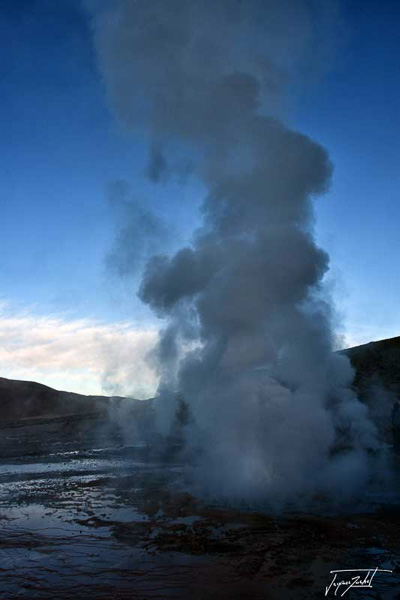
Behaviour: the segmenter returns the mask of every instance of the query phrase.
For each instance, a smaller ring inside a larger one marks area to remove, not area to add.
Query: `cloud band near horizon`
[[[87,319],[69,319],[65,316],[37,316],[28,312],[17,314],[8,314],[6,310],[0,310],[0,376],[12,379],[31,380],[65,391],[94,395],[124,395],[143,399],[154,395],[158,382],[157,376],[146,361],[146,356],[156,343],[158,331],[154,328],[136,327],[130,322],[105,323]]]

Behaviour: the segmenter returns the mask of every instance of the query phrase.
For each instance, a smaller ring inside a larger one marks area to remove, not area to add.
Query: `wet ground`
[[[0,461],[0,598],[103,600],[184,598],[193,599],[281,599],[323,598],[333,576],[329,571],[341,569],[385,569],[392,572],[376,573],[370,588],[350,589],[345,598],[400,598],[400,495],[395,482],[372,489],[359,505],[350,506],[344,511],[321,514],[297,514],[293,512],[278,516],[256,511],[205,504],[188,493],[184,467],[176,462],[156,459],[146,444],[140,443],[135,446],[81,448],[77,451],[59,446],[43,455],[11,456]],[[326,597],[335,596],[333,586]]]

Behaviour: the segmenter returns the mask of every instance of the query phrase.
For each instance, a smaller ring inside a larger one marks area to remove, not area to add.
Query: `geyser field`
[[[392,406],[400,393],[398,339],[337,352],[336,311],[326,282],[330,257],[315,239],[315,206],[329,189],[334,169],[327,148],[295,129],[290,111],[295,96],[324,74],[338,15],[333,3],[295,0],[84,0],[84,11],[90,26],[96,64],[116,125],[127,139],[140,138],[147,151],[146,182],[155,189],[173,181],[175,193],[190,199],[186,185],[197,191],[198,218],[191,234],[173,240],[160,213],[135,201],[135,188],[122,180],[109,186],[109,202],[120,211],[120,227],[106,260],[107,273],[138,280],[137,296],[160,324],[158,340],[147,359],[159,382],[154,398],[141,401],[120,396],[80,396],[29,383],[0,379],[0,598],[87,599],[301,599],[348,594],[364,598],[398,599],[400,578],[400,465]],[[371,569],[369,584],[336,588],[335,571]]]

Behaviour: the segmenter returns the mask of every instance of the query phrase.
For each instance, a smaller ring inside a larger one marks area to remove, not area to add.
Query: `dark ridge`
[[[354,384],[361,397],[364,398],[370,393],[371,388],[382,388],[387,392],[396,396],[400,396],[400,337],[395,337],[373,342],[372,342],[341,351],[348,356],[355,371],[355,377]]]
[[[59,391],[45,385],[34,382],[13,380],[0,377],[0,421],[18,419],[52,417],[71,415],[85,415],[92,413],[104,415],[113,407],[121,408],[126,404],[138,411],[147,403],[131,398],[84,395],[69,392]]]
[[[31,457],[55,454],[62,448],[66,450],[81,451],[97,447],[118,447],[134,440],[142,442],[146,440],[153,430],[153,404],[151,400],[143,401],[131,398],[98,396],[87,396],[69,392],[59,391],[35,382],[10,380],[5,378],[0,378],[0,458]]]

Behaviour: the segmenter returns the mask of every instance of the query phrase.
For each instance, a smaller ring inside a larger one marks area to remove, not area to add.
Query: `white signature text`
[[[377,573],[392,573],[391,570],[377,568],[365,569],[356,569],[334,570],[329,572],[333,575],[333,577],[329,585],[325,590],[325,595],[326,597],[331,590],[333,595],[343,597],[351,588],[372,588],[372,581]]]

